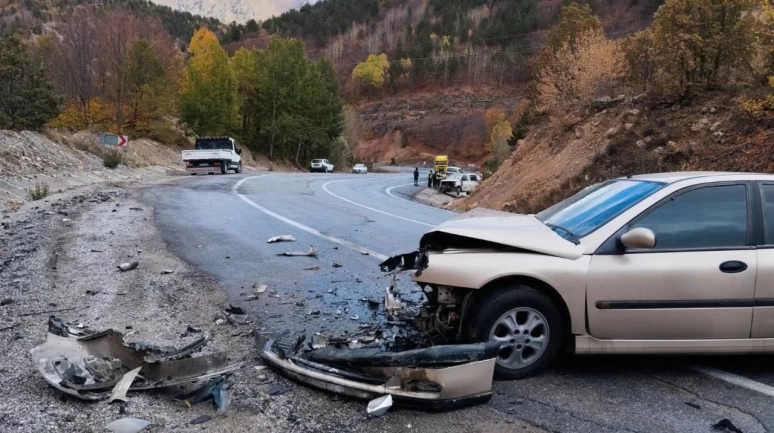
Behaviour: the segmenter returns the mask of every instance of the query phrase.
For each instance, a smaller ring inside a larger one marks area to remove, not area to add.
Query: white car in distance
[[[368,169],[366,165],[364,164],[355,164],[352,169],[352,173],[357,174],[366,174],[368,173]]]
[[[327,159],[316,159],[311,161],[310,168],[310,172],[315,172],[334,173],[334,165],[330,163]]]

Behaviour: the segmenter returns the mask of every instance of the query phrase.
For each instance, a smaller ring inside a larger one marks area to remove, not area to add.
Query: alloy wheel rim
[[[519,307],[508,311],[496,321],[490,333],[489,340],[500,343],[500,351],[497,358],[497,364],[510,369],[517,369],[526,367],[537,361],[546,350],[550,336],[550,329],[547,321],[541,313],[531,308]]]

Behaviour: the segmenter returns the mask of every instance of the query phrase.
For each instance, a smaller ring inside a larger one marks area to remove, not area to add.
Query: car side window
[[[656,249],[690,249],[736,247],[744,247],[747,242],[747,197],[745,185],[720,185],[702,187],[675,195],[635,223],[630,229],[642,227],[652,230],[656,236]]]
[[[765,224],[766,236],[766,244],[770,245],[774,244],[774,184],[763,184],[761,186],[763,193],[763,200]]]

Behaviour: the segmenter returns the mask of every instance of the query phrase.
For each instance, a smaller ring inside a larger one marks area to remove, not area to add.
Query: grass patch
[[[122,156],[120,151],[114,150],[106,150],[103,156],[103,163],[106,168],[113,169],[117,168],[121,164],[122,160]]]
[[[35,186],[28,189],[27,192],[27,198],[31,201],[35,201],[40,200],[46,198],[49,194],[49,185],[44,182],[38,182]]]

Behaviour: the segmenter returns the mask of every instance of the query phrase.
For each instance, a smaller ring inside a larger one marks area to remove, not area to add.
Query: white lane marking
[[[342,180],[338,180],[332,181],[325,183],[322,187],[324,191],[333,196],[341,200],[349,203],[369,210],[375,212],[379,213],[399,219],[432,228],[436,226],[431,224],[426,223],[394,214],[370,207],[353,201],[340,196],[332,192],[328,189],[328,185],[335,183],[347,181],[352,179],[344,179]]]
[[[774,387],[740,376],[721,370],[713,368],[701,366],[689,366],[690,369],[701,373],[727,382],[774,398]]]
[[[290,219],[265,208],[249,199],[244,195],[239,193],[239,187],[248,180],[269,176],[272,175],[259,175],[245,178],[236,183],[232,188],[232,192],[248,204],[262,212],[272,217],[303,231],[337,244],[359,252],[367,252],[370,256],[383,261],[387,259],[387,255],[359,246],[349,241],[327,235],[315,229]]]
[[[419,203],[415,201],[400,197],[396,196],[397,195],[392,194],[392,190],[402,187],[408,186],[412,186],[415,184],[406,184],[394,186],[386,189],[386,193],[390,196],[399,200],[405,201],[424,207],[440,211],[449,213],[456,214],[456,212],[451,211],[423,204],[424,203]]]

